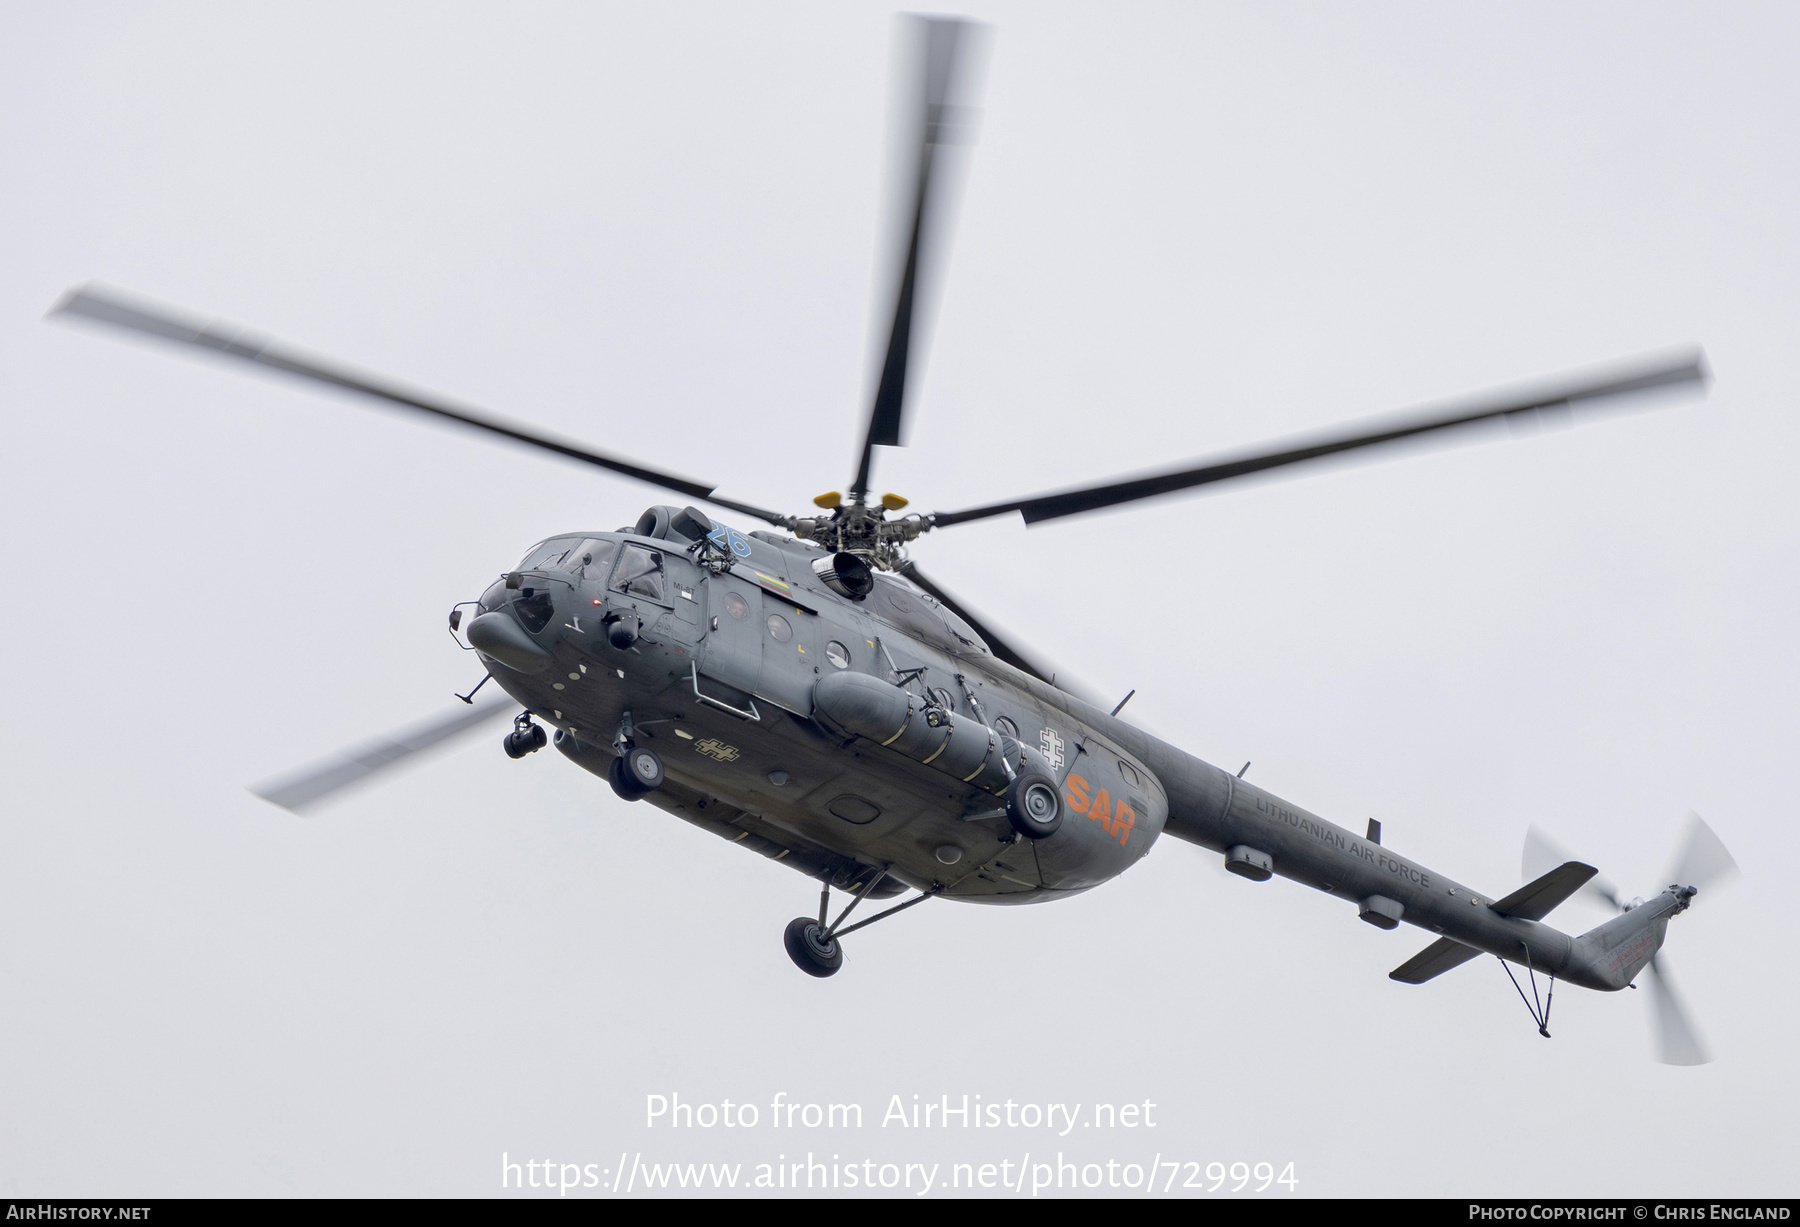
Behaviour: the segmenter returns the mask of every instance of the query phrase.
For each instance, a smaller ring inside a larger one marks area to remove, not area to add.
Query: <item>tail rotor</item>
[[[1712,1058],[1701,1041],[1684,1006],[1675,991],[1663,967],[1663,961],[1660,955],[1653,957],[1648,965],[1652,1002],[1653,1029],[1658,1061],[1663,1064],[1687,1066],[1708,1063]]]
[[[1670,880],[1672,884],[1700,889],[1706,885],[1728,880],[1739,872],[1736,862],[1715,833],[1697,814],[1690,812],[1688,838],[1673,867]]]
[[[1533,823],[1527,830],[1521,865],[1523,882],[1531,882],[1561,865],[1581,859]],[[1620,911],[1629,910],[1627,905],[1621,901],[1617,890],[1606,878],[1596,875],[1577,891],[1575,897],[1585,897]]]
[[[1712,1060],[1669,976],[1666,961],[1659,953],[1648,964],[1653,1036],[1657,1060],[1664,1064],[1686,1066],[1705,1064]],[[1738,865],[1716,834],[1697,814],[1690,812],[1686,837],[1668,877],[1669,884],[1697,893],[1703,888],[1719,884],[1738,874]],[[1527,829],[1522,859],[1524,881],[1532,881],[1561,864],[1578,859],[1535,824]],[[1622,913],[1642,903],[1641,899],[1622,900],[1617,888],[1598,875],[1577,892]]]

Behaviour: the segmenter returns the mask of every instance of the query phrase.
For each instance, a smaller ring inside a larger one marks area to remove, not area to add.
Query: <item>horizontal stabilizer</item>
[[[1441,938],[1390,974],[1390,979],[1406,983],[1420,984],[1479,956],[1482,951],[1448,938]]]
[[[1506,917],[1537,921],[1575,893],[1598,873],[1597,868],[1575,861],[1568,861],[1489,906],[1495,912]]]

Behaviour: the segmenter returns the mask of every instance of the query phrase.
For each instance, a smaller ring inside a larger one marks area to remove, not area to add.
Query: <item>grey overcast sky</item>
[[[40,318],[65,288],[94,278],[208,313],[789,509],[847,481],[865,411],[896,17],[884,5],[10,4],[0,16],[0,387],[8,669],[0,862],[0,1195],[499,1195],[503,1157],[560,1163],[769,1162],[806,1153],[883,1164],[1032,1163],[1292,1162],[1298,1195],[1793,1195],[1796,1141],[1796,525],[1800,11],[1788,4],[968,4],[994,38],[907,449],[882,454],[876,480],[930,510],[1045,489],[1676,346],[1703,344],[1717,377],[1708,397],[1566,430],[1273,480],[1033,529],[1001,518],[920,542],[914,555],[998,624],[1175,742],[1345,826],[1380,817],[1390,847],[1492,893],[1514,887],[1526,824],[1546,826],[1632,894],[1657,890],[1687,810],[1705,814],[1746,871],[1672,924],[1665,959],[1718,1060],[1679,1070],[1650,1061],[1647,993],[1558,992],[1547,1043],[1489,960],[1413,988],[1386,979],[1428,936],[1361,925],[1347,906],[1281,880],[1255,887],[1172,839],[1116,883],[1047,908],[928,905],[856,936],[837,979],[803,977],[781,951],[781,926],[817,901],[809,881],[612,793],[553,753],[510,763],[493,728],[306,821],[250,797],[246,783],[435,712],[476,678],[442,618],[550,532],[618,526],[661,497],[649,488]],[[879,1123],[891,1101],[1154,1104],[1154,1127],[924,1131]],[[757,1129],[645,1127],[646,1095],[762,1105]],[[775,1096],[863,1105],[863,1128],[770,1129]],[[1551,921],[1581,932],[1603,915],[1570,902]]]

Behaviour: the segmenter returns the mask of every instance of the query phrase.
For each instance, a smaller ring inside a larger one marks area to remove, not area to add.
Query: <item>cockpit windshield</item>
[[[518,569],[523,571],[561,570],[587,578],[603,579],[617,550],[617,542],[598,538],[562,537],[544,542],[529,552]]]
[[[544,542],[533,548],[522,561],[518,569],[522,571],[530,571],[550,569],[559,566],[580,538],[559,538]]]

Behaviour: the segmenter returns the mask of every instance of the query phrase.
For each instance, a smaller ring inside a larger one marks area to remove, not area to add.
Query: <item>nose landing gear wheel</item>
[[[543,727],[533,723],[530,711],[525,711],[515,718],[513,730],[503,740],[504,751],[510,759],[517,760],[544,747],[549,742]]]
[[[802,971],[819,978],[829,977],[839,970],[843,962],[843,950],[835,938],[824,939],[825,929],[813,918],[799,917],[789,923],[784,933],[784,944],[791,959]]]

